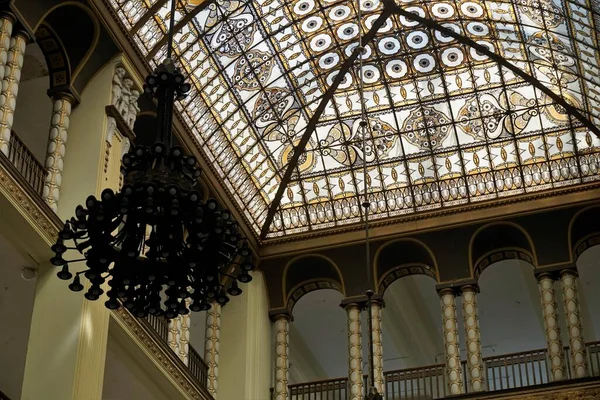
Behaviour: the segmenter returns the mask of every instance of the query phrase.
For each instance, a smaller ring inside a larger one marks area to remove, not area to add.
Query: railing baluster
[[[21,175],[37,193],[41,196],[43,191],[43,178],[46,172],[44,167],[33,155],[14,131],[12,133],[9,144],[8,160],[11,162]]]

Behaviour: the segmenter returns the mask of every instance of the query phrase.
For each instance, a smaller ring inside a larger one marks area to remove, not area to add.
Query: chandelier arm
[[[315,112],[310,119],[304,132],[298,144],[294,148],[292,156],[288,164],[274,199],[270,205],[265,221],[261,230],[260,238],[265,240],[286,188],[297,165],[298,161],[315,129],[319,120],[327,105],[331,100],[346,74],[353,66],[361,50],[357,46],[346,60],[333,80],[332,84],[324,95]],[[363,44],[368,44],[373,40],[377,32],[383,25],[391,13],[391,10],[385,5],[383,11],[374,22],[371,28],[363,37]]]
[[[502,66],[508,69],[545,94],[561,106],[600,139],[600,129],[576,108],[570,104],[561,96],[555,93],[536,78],[517,67],[510,62],[505,58],[489,50],[487,46],[483,46],[470,38],[457,33],[453,30],[445,27],[434,20],[420,16],[405,10],[394,2],[394,0],[383,0],[385,9],[391,10],[391,13],[403,16],[408,19],[416,21],[428,28],[452,37],[461,43],[478,51]]]

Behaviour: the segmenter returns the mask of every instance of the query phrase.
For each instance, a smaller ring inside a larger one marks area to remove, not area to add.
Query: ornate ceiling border
[[[485,220],[493,220],[505,218],[507,211],[499,209],[504,206],[514,206],[534,201],[538,202],[530,208],[524,207],[510,211],[511,215],[535,213],[557,208],[566,207],[600,198],[600,181],[589,184],[527,194],[499,199],[451,208],[412,214],[396,218],[369,222],[372,239],[399,237],[410,233],[446,229],[452,226],[468,225]],[[268,240],[262,243],[261,256],[271,258],[294,252],[303,252],[316,247],[334,247],[348,244],[352,242],[364,242],[364,224],[355,224],[342,227]],[[319,239],[319,246],[298,246],[298,242],[310,239]],[[487,210],[491,211],[482,217],[466,216],[466,214]],[[422,221],[428,221],[428,227],[416,227]],[[443,217],[449,217],[449,221],[431,221]],[[326,236],[332,239],[325,242],[321,239]],[[393,225],[405,227],[397,229],[391,229]],[[586,192],[591,192],[586,196],[579,195]],[[564,200],[567,195],[571,195],[569,199]]]

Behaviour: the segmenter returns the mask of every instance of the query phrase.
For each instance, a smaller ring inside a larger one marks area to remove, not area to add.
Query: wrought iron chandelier
[[[221,208],[215,200],[203,201],[201,193],[194,188],[201,172],[194,156],[186,156],[182,148],[171,144],[174,101],[184,98],[191,87],[171,58],[176,0],[171,1],[171,12],[167,58],[146,80],[144,91],[157,99],[157,142],[150,147],[136,146],[123,156],[122,167],[124,185],[118,193],[106,188],[99,197],[89,196],[83,205],[77,206],[74,217],[67,220],[51,250],[56,254],[51,260],[52,264],[61,268],[57,274],[60,279],[73,281],[67,286],[76,293],[83,290],[82,275],[91,283],[83,297],[92,301],[98,300],[104,293],[103,284],[108,284],[106,307],[115,310],[122,305],[141,318],[151,315],[173,318],[194,311],[209,310],[213,301],[223,305],[229,301],[229,297],[242,294],[237,282],[248,283],[252,278],[249,272],[255,269],[251,252],[230,212]],[[87,268],[74,274],[68,269],[71,263],[85,262]],[[66,260],[63,256],[69,250],[77,250],[84,258]],[[73,242],[74,246],[67,248],[66,242]]]

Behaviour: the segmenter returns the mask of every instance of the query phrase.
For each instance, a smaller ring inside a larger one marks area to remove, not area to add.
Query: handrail
[[[46,171],[44,167],[35,157],[15,132],[13,131],[11,135],[9,143],[8,158],[10,161],[17,169],[23,177],[40,196],[42,196]]]
[[[208,371],[208,366],[206,363],[193,346],[189,345],[188,363],[188,367],[192,373],[203,385],[207,385]]]
[[[532,350],[492,356],[483,358],[487,387],[489,392],[508,389],[515,389],[534,386],[549,383],[551,379],[548,361],[547,349]],[[449,395],[447,391],[447,381],[444,364],[435,364],[422,367],[414,367],[384,372],[387,397],[391,399],[399,398],[424,399],[440,399]],[[345,399],[341,393],[347,393],[347,377],[330,379],[289,385],[291,400],[302,400],[304,395],[315,395],[320,394],[321,398],[329,398],[332,391],[337,390],[336,395],[341,395],[340,399]],[[590,376],[600,376],[600,341],[586,343]],[[469,379],[466,366],[466,361],[462,361],[462,372],[465,391],[468,391]],[[570,371],[569,347],[565,346],[565,366],[567,370],[567,379],[571,378]]]
[[[291,385],[288,386],[291,400],[304,400],[306,394],[310,400],[312,394],[313,395],[321,394],[321,398],[330,398],[334,400],[345,400],[348,395],[348,379],[344,377],[345,378],[331,379],[318,381]]]

